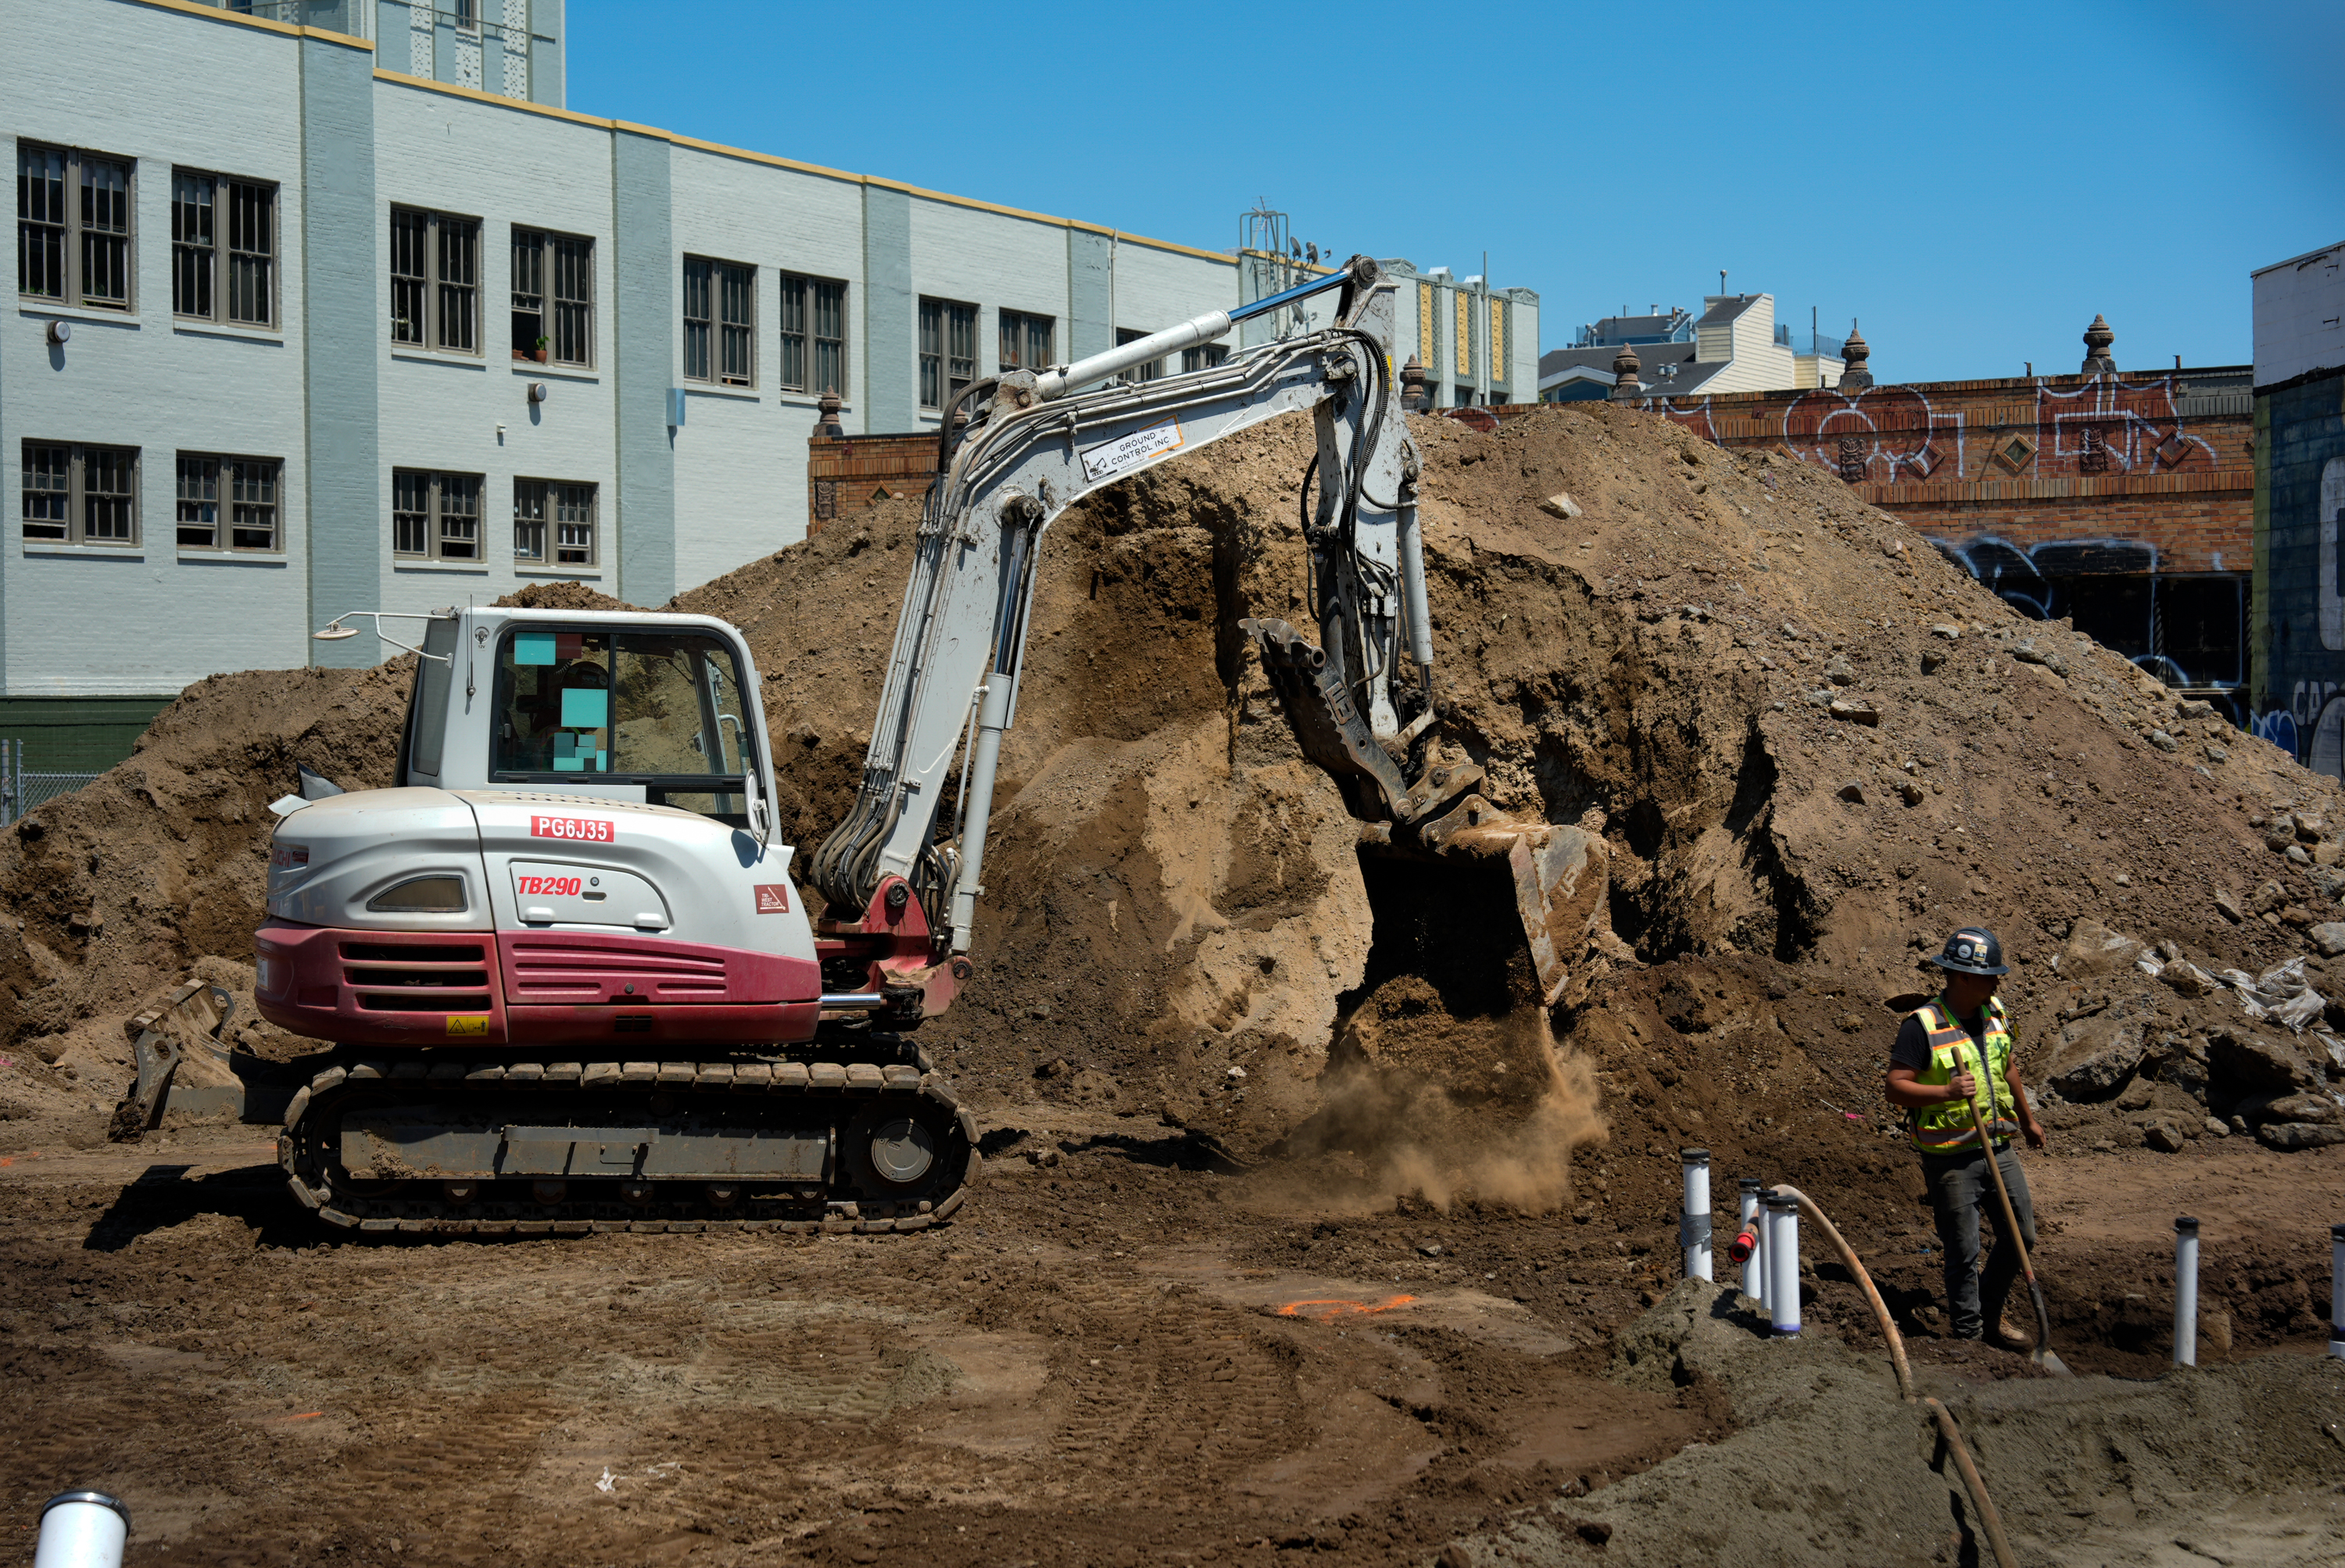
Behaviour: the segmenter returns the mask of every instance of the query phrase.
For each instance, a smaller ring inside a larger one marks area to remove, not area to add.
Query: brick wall
[[[925,489],[937,470],[938,435],[933,432],[836,437],[812,436],[808,443],[807,477],[808,481],[807,529],[809,535],[887,496],[913,494]]]

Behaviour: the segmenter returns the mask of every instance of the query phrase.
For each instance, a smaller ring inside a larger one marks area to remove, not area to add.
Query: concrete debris
[[[2236,1029],[2218,1029],[2208,1037],[2209,1069],[2218,1079],[2250,1089],[2261,1088],[2282,1093],[2312,1085],[2318,1081],[2309,1064],[2287,1041]]]

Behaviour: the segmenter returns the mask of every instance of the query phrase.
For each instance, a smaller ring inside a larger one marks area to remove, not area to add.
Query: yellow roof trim
[[[219,6],[195,3],[191,0],[133,0],[137,4],[182,14],[210,21],[229,23],[295,37],[306,37],[374,53],[375,46],[371,41],[321,28],[284,23],[228,11]]]
[[[666,141],[671,145],[822,178],[902,192],[916,198],[1049,225],[1112,236],[1118,240],[1234,267],[1236,260],[1226,254],[1134,234],[1083,220],[1067,219],[924,188],[882,177],[862,175],[710,141],[634,122],[601,117],[378,67],[373,72],[378,80],[468,99],[496,107],[537,114],[598,129],[630,133]],[[147,4],[166,4],[201,11],[184,0],[140,0]]]

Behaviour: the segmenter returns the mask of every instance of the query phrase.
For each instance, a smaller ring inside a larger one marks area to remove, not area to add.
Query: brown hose
[[[1975,1508],[1999,1568],[2018,1568],[2005,1535],[2002,1523],[1951,1412],[1934,1397],[1924,1400],[1936,1420],[1940,1431],[1948,1444],[1959,1471]]]
[[[1888,1347],[1902,1398],[1910,1404],[1916,1398],[1911,1370],[1903,1339],[1879,1292],[1854,1251],[1814,1201],[1797,1188],[1779,1184],[1772,1191],[1795,1200],[1803,1211],[1819,1226],[1854,1277],[1873,1309]]]

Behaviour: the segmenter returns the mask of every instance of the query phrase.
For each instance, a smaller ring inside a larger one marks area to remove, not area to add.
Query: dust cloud
[[[1468,1200],[1539,1214],[1561,1210],[1571,1194],[1573,1154],[1609,1140],[1591,1064],[1553,1037],[1544,1008],[1527,1007],[1496,1018],[1458,1020],[1441,1015],[1421,983],[1386,985],[1339,1033],[1320,1083],[1320,1107],[1273,1148],[1278,1163],[1252,1176],[1241,1201],[1257,1208],[1364,1212],[1408,1197],[1443,1210]]]

